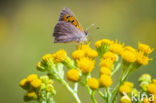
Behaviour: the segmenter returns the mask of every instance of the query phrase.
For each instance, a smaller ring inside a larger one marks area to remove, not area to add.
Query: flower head
[[[110,51],[119,55],[121,55],[123,51],[123,48],[124,44],[122,44],[115,42],[117,43],[115,43],[111,45],[110,46]]]
[[[95,44],[96,48],[98,48],[102,46],[103,45],[109,45],[113,44],[113,41],[112,41],[108,39],[101,39],[103,40],[96,41]]]
[[[111,74],[111,70],[110,69],[105,67],[101,67],[100,72],[101,76],[103,74],[110,75]]]
[[[152,79],[152,83],[156,84],[156,79]]]
[[[106,87],[111,86],[113,82],[111,76],[109,76],[104,74],[100,76],[100,81],[101,85]]]
[[[132,82],[126,81],[122,84],[125,85],[126,85],[130,87],[131,88],[133,88],[134,84]]]
[[[38,78],[37,74],[31,74],[26,78],[28,82],[32,82],[33,80],[38,79]]]
[[[87,73],[92,71],[94,67],[95,63],[95,61],[89,58],[85,57],[82,58],[81,57],[78,61],[77,59],[77,65],[79,69],[80,67],[80,69],[83,73]]]
[[[143,52],[137,52],[137,57],[136,62],[141,65],[147,65],[149,61],[150,60],[152,60],[146,56],[145,56]]]
[[[131,103],[131,99],[127,96],[122,96],[120,100],[121,102],[122,103]]]
[[[79,59],[85,56],[85,52],[82,50],[79,49],[75,51],[72,53],[72,58],[75,59]]]
[[[28,80],[24,78],[24,80],[23,78],[20,82],[20,86],[22,87],[26,85],[27,81]]]
[[[52,55],[51,54],[47,54],[43,56],[42,59],[43,61],[47,61],[47,60],[52,58]]]
[[[150,103],[149,98],[145,98],[147,97],[144,98],[142,103]]]
[[[106,67],[111,69],[113,66],[113,61],[110,59],[102,59],[100,63],[100,67]]]
[[[92,58],[94,58],[98,56],[98,54],[94,49],[88,48],[86,50],[85,48],[85,53],[87,57]]]
[[[29,92],[28,91],[27,95],[30,99],[31,98],[35,96],[37,94],[33,91]]]
[[[69,71],[68,69],[67,75],[66,75],[68,80],[75,82],[79,80],[80,76],[79,71],[75,69],[70,69]]]
[[[42,81],[40,79],[36,79],[31,82],[32,87],[37,88],[41,86]]]
[[[88,86],[92,89],[97,89],[99,86],[99,81],[95,78],[89,78],[88,81]]]
[[[125,48],[124,46],[124,51],[129,51],[135,53],[136,52],[136,48],[135,50],[134,48],[130,46],[126,46]]]
[[[117,58],[115,54],[109,51],[107,52],[103,55],[103,59],[108,59],[108,58],[112,60],[113,62],[116,61]]]
[[[122,87],[121,85],[119,89],[120,93],[126,92],[124,93],[129,94],[131,92],[131,88],[130,87],[126,85],[122,85]]]
[[[151,52],[155,49],[151,48],[150,47],[150,46],[142,43],[138,43],[138,47],[139,51],[141,51],[146,54],[149,55],[147,54],[153,53]]]
[[[147,88],[148,92],[154,94],[156,94],[156,84],[152,83],[148,85]]]
[[[132,63],[136,61],[136,54],[130,51],[126,50],[127,51],[123,51],[123,53],[121,55],[123,60],[124,60],[129,63]]]
[[[60,50],[58,51],[53,55],[55,63],[56,62],[62,62],[66,59],[67,55],[66,51],[64,50]]]

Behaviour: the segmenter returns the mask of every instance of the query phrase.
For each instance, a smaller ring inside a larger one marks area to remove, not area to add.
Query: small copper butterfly
[[[55,27],[54,30],[53,34],[54,38],[54,42],[57,43],[63,43],[75,41],[78,42],[87,41],[87,34],[89,34],[85,31],[84,31],[82,27],[74,15],[71,10],[65,7],[64,7],[61,12],[60,15],[58,22]]]

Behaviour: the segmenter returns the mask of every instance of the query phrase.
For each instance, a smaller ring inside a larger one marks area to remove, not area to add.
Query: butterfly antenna
[[[92,24],[90,25],[86,28],[86,32],[87,31],[96,24]]]

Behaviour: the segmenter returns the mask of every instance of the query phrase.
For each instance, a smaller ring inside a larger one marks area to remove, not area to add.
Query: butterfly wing
[[[70,9],[69,9],[65,7],[64,7],[61,12],[60,14],[59,21],[62,21],[65,15],[74,16],[75,18],[75,16]]]
[[[55,39],[54,42],[57,43],[63,43],[75,41],[81,41],[81,40],[85,41],[86,39],[86,35],[77,28],[70,23],[65,21],[58,21],[58,22],[55,27],[54,30],[53,37],[54,35]]]

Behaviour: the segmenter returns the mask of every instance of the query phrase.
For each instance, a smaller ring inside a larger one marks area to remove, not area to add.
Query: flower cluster
[[[38,99],[47,96],[44,94],[50,92],[52,96],[56,93],[52,85],[51,79],[59,81],[73,96],[77,103],[81,103],[78,94],[78,86],[81,85],[85,87],[93,102],[97,103],[96,98],[95,100],[94,94],[97,93],[108,103],[115,103],[119,92],[120,92],[121,96],[120,102],[125,103],[131,103],[131,94],[134,93],[137,98],[138,94],[138,90],[134,87],[133,83],[126,81],[126,80],[131,73],[136,71],[140,67],[148,64],[150,59],[149,56],[153,51],[153,48],[150,48],[148,45],[140,43],[138,45],[138,50],[130,46],[127,46],[119,41],[114,41],[107,39],[103,39],[96,42],[95,43],[96,50],[92,49],[89,43],[81,43],[76,46],[76,50],[72,52],[71,57],[67,55],[66,51],[62,49],[57,51],[56,53],[51,54],[47,54],[42,57],[41,61],[38,62],[37,66],[37,70],[47,73],[47,76],[38,78],[37,75],[31,75],[21,81],[20,86],[28,91],[27,86],[28,83],[30,88],[31,86],[31,90],[35,90],[34,93],[37,94],[32,96],[33,98]],[[141,90],[155,95],[156,93],[155,86],[156,88],[156,81],[154,78],[152,81],[150,75],[145,74],[139,78]],[[120,68],[122,68],[120,78],[115,80],[118,80],[118,84],[111,90],[110,89],[113,83],[113,77]],[[99,71],[99,76],[95,78],[92,73],[95,68],[95,64],[98,56],[99,60],[99,65],[95,71]],[[66,75],[67,80],[73,83],[75,87],[71,87],[66,80],[65,77]],[[53,103],[49,96],[44,103]],[[67,68],[67,72],[65,73],[64,67]],[[129,95],[125,99],[125,94]],[[51,102],[48,102],[50,98]],[[29,96],[26,97],[30,97],[30,93]]]
[[[40,78],[36,75],[38,74],[32,74],[28,76],[27,77],[20,81],[20,85],[23,89],[27,91],[26,96],[25,94],[24,99],[25,101],[36,100],[41,101],[45,101],[45,98],[47,97],[47,93],[51,98],[52,99],[47,101],[53,101],[53,98],[52,98],[55,93],[55,90],[52,84],[53,84],[53,81],[52,80],[47,77],[49,76],[41,76]]]
[[[142,90],[138,91],[135,87],[134,89],[134,84],[130,82],[127,81],[122,84],[124,85],[121,85],[119,90],[121,94],[121,100],[120,98],[121,103],[131,103],[132,101],[132,98],[136,98],[133,101],[133,102],[138,103],[136,102],[145,103],[156,103],[156,98],[155,100],[156,96],[156,79],[152,79],[152,77],[148,74],[142,74],[144,75],[140,76],[139,80],[138,80],[140,84],[140,89]],[[132,97],[133,96],[135,97]]]

